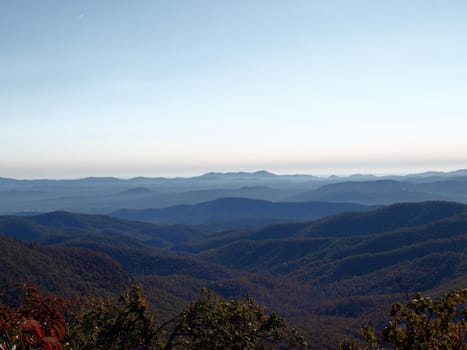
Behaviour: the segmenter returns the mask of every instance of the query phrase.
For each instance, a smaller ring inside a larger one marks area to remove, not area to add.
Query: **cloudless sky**
[[[109,0],[0,0],[0,177],[35,178],[41,177],[60,178],[91,176],[186,176],[211,171],[268,170],[279,173],[339,174],[364,173],[405,173],[428,170],[452,170],[467,167],[467,0],[388,1],[308,0],[139,0],[131,1]]]

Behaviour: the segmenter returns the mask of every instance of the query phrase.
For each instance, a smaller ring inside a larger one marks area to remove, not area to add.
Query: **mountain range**
[[[187,204],[163,208],[133,209],[123,209],[110,213],[111,216],[123,219],[156,223],[173,224],[177,223],[193,225],[204,225],[204,227],[230,229],[249,228],[290,221],[309,221],[322,217],[344,212],[353,212],[368,211],[377,207],[350,203],[316,202],[273,202],[262,200],[243,198],[220,198],[215,200],[191,205]]]
[[[108,216],[59,212],[28,216],[0,216],[1,238],[1,266],[2,286],[10,285],[17,280],[29,279],[49,291],[66,295],[92,292],[115,291],[134,281],[143,284],[150,294],[150,299],[169,314],[171,310],[196,296],[200,287],[206,287],[225,296],[250,294],[269,308],[278,310],[294,324],[301,325],[316,344],[329,343],[331,348],[336,346],[337,338],[347,335],[349,327],[357,329],[363,319],[373,322],[382,314],[389,303],[418,291],[438,295],[450,288],[467,286],[467,206],[460,203],[437,201],[404,203],[322,217],[317,220],[276,224],[263,227],[207,233],[197,226],[143,223],[114,218]]]
[[[249,198],[277,202],[318,201],[355,203],[369,205],[376,205],[433,200],[455,201],[467,204],[467,170],[459,170],[451,172],[430,172],[400,176],[379,176],[358,174],[345,177],[332,176],[320,177],[309,175],[277,175],[266,171],[229,173],[208,173],[201,176],[181,178],[148,178],[140,177],[129,179],[107,178],[88,178],[72,180],[20,180],[0,178],[0,214],[31,214],[62,210],[73,212],[108,214],[121,209],[137,209],[162,208],[184,204],[195,204],[223,198]]]
[[[375,325],[391,302],[406,298],[417,290],[438,297],[450,288],[467,287],[467,169],[451,172],[430,172],[400,176],[378,176],[363,174],[348,176],[275,175],[269,172],[210,173],[190,178],[90,178],[71,180],[20,180],[0,178],[0,287],[4,292],[20,283],[35,283],[45,292],[68,297],[118,295],[132,283],[142,284],[151,303],[155,305],[162,319],[175,314],[185,303],[197,297],[200,288],[205,287],[226,297],[250,295],[271,310],[278,310],[295,325],[300,326],[311,340],[312,348],[337,348],[337,342],[359,327],[364,320]]]

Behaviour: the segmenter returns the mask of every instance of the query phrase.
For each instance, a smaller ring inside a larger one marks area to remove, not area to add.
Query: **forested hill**
[[[0,285],[3,293],[17,284],[32,284],[40,286],[43,291],[63,296],[70,297],[89,295],[107,295],[129,287],[134,280],[122,267],[119,263],[107,255],[90,250],[77,247],[48,247],[22,242],[9,237],[0,236]]]
[[[394,276],[411,275],[410,265],[413,269],[411,289],[427,289],[436,287],[442,278],[461,277],[467,270],[467,215],[464,205],[453,203],[431,202],[416,204],[399,204],[367,213],[345,214],[320,220],[310,224],[293,224],[273,226],[259,230],[227,234],[201,242],[186,243],[177,248],[195,251],[204,259],[217,262],[227,267],[277,275],[295,276],[300,279],[311,279],[310,283],[337,281],[341,279],[374,274],[367,282],[375,279],[380,283],[379,290],[385,290],[386,286],[393,290],[398,284],[383,280],[394,272]],[[365,293],[371,291],[363,286],[362,281],[358,285]],[[434,262],[440,266],[434,267]]]
[[[123,285],[130,279],[143,283],[152,294],[151,302],[164,306],[167,313],[176,306],[196,297],[200,287],[206,287],[225,296],[242,296],[248,293],[272,310],[278,310],[293,323],[304,325],[319,345],[337,338],[342,339],[349,327],[358,327],[363,319],[374,320],[382,314],[389,303],[417,290],[438,296],[449,289],[467,286],[467,213],[465,205],[451,202],[423,202],[419,203],[401,203],[365,212],[340,214],[308,222],[279,224],[261,228],[218,233],[206,235],[198,229],[189,226],[155,225],[100,216],[57,212],[29,217],[0,217],[0,233],[24,240],[39,242],[43,245],[21,243],[11,238],[1,238],[3,285],[16,282],[21,277],[31,277],[32,282],[51,291],[62,282],[66,288],[100,293],[109,286],[116,289]]]
[[[136,209],[124,209],[113,212],[109,215],[122,219],[171,224],[178,223],[194,225],[209,224],[227,225],[231,228],[237,228],[254,222],[263,224],[292,221],[309,221],[326,216],[344,212],[354,212],[369,211],[377,207],[350,203],[316,202],[272,202],[263,200],[244,198],[221,198],[216,200],[190,205],[179,205],[166,208]]]
[[[116,239],[125,239],[139,245],[144,244],[161,247],[169,246],[174,243],[206,237],[204,233],[196,228],[184,225],[160,225],[122,220],[101,215],[78,214],[58,211],[32,216],[0,216],[0,234],[6,234],[22,240],[51,244],[85,236],[94,236],[99,237],[103,240]]]
[[[373,235],[409,229],[420,230],[426,226],[431,227],[442,226],[444,232],[464,230],[467,206],[463,204],[450,202],[423,202],[419,203],[401,203],[362,213],[345,213],[327,217],[311,222],[277,224],[258,229],[224,233],[206,239],[178,245],[175,249],[180,250],[199,251],[227,244],[234,241],[243,240],[253,240],[290,239],[328,237],[343,237]]]

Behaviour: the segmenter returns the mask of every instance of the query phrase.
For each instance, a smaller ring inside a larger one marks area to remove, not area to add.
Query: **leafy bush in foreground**
[[[123,295],[117,300],[91,299],[79,309],[70,325],[69,342],[72,349],[103,349],[184,350],[259,349],[306,348],[306,343],[297,331],[288,328],[283,318],[274,313],[268,314],[251,298],[247,297],[245,301],[234,299],[227,300],[203,290],[199,298],[187,306],[174,318],[162,324],[157,324],[152,316],[147,313],[147,305],[142,295],[141,287],[135,286],[128,293]]]
[[[467,289],[451,290],[447,295],[437,301],[418,293],[405,305],[395,302],[387,313],[391,319],[384,328],[381,335],[381,342],[378,341],[374,330],[367,326],[362,329],[361,333],[366,343],[363,349],[383,349],[383,345],[388,345],[388,348],[396,350],[467,350]],[[358,345],[351,341],[344,341],[341,346],[341,350],[354,350],[359,349]]]
[[[4,304],[0,304],[0,349],[5,350],[36,349],[59,350],[63,349],[63,342],[67,328],[67,324],[63,316],[65,308],[62,300],[54,297],[41,297],[36,287],[30,286],[24,286],[23,303],[17,307],[13,307]]]

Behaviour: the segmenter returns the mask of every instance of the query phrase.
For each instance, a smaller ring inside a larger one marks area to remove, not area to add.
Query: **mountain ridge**
[[[180,304],[196,297],[200,287],[206,287],[226,297],[250,295],[269,308],[278,310],[294,324],[304,324],[314,337],[328,337],[332,339],[346,335],[350,325],[355,329],[361,325],[361,319],[372,321],[382,314],[390,303],[414,292],[441,293],[448,288],[458,288],[467,286],[467,206],[459,203],[434,201],[417,203],[400,203],[362,213],[347,213],[330,216],[309,222],[285,223],[254,229],[236,230],[192,237],[192,241],[178,238],[179,231],[164,231],[167,236],[158,236],[166,245],[152,244],[146,230],[159,226],[95,215],[57,212],[30,217],[0,217],[0,233],[17,237],[25,233],[22,227],[12,225],[12,232],[4,223],[29,223],[29,230],[39,230],[41,246],[34,243],[23,243],[0,236],[0,250],[8,251],[0,261],[5,271],[0,281],[3,285],[20,276],[53,274],[51,278],[40,279],[30,278],[35,283],[44,284],[48,290],[60,287],[56,282],[63,278],[68,291],[74,289],[102,293],[105,288],[116,288],[107,272],[114,269],[142,284],[150,291],[153,302],[168,305]],[[77,273],[89,262],[101,260],[111,263],[102,269],[91,264],[89,274]],[[94,278],[102,275],[104,285],[95,284]],[[50,256],[43,259],[37,255],[36,250]],[[95,258],[79,260],[79,254]],[[83,285],[79,283],[82,276],[88,278]]]
[[[385,205],[401,202],[435,200],[455,201],[467,203],[467,170],[460,170],[443,173],[428,173],[388,176],[376,176],[369,174],[356,174],[349,176],[339,176],[319,177],[312,175],[278,175],[266,171],[221,173],[213,172],[193,177],[160,178],[138,177],[127,179],[121,179],[109,177],[90,177],[82,179],[52,180],[28,180],[0,179],[0,214],[7,215],[18,213],[48,212],[58,210],[99,214],[107,214],[123,208],[134,209],[160,208],[184,204],[195,204],[226,197],[239,197],[277,202],[317,201],[354,203],[369,205]]]
[[[263,224],[270,218],[271,222],[284,221],[306,221],[317,219],[321,217],[348,211],[366,211],[374,209],[376,207],[349,203],[313,202],[275,202],[256,199],[244,198],[227,197],[213,200],[192,205],[180,205],[163,208],[150,208],[141,210],[129,209],[123,209],[110,213],[110,216],[130,220],[169,224],[177,222],[178,223],[194,225],[207,224],[218,224],[223,222],[230,223],[237,220],[252,220],[250,219],[263,220]]]

